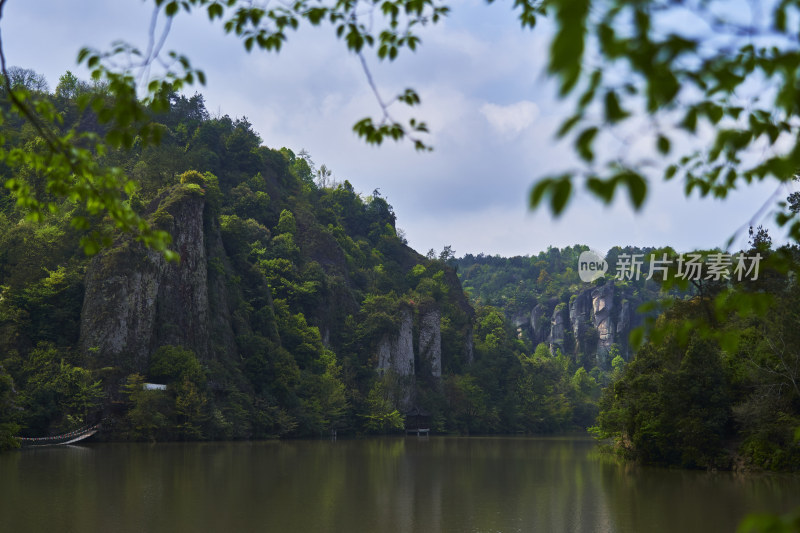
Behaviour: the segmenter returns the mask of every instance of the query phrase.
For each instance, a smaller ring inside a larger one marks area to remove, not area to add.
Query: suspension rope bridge
[[[59,435],[35,438],[17,437],[20,441],[23,447],[36,446],[61,445],[71,444],[89,438],[98,432],[101,426],[102,422],[81,428]]]

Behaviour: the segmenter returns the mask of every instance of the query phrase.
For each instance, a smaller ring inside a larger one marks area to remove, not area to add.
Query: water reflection
[[[796,502],[800,489],[798,476],[742,475],[639,468],[598,455],[590,438],[427,438],[409,437],[363,440],[165,444],[117,444],[33,449],[0,456],[0,529],[4,531],[149,531],[406,532],[543,532],[732,531],[742,515],[753,510],[785,511]]]

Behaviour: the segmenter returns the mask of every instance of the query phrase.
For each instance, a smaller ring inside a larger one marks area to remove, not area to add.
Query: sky
[[[413,116],[426,121],[432,133],[425,140],[435,148],[432,152],[415,152],[411,143],[367,145],[352,132],[352,124],[365,117],[381,115],[356,55],[349,53],[330,27],[306,28],[292,34],[280,54],[257,51],[248,54],[235,38],[224,34],[219,23],[212,25],[202,13],[175,18],[165,48],[185,54],[208,76],[207,86],[198,87],[212,116],[246,117],[268,147],[308,151],[317,167],[326,164],[338,181],[349,180],[357,191],[369,196],[377,188],[394,208],[400,228],[413,248],[423,253],[450,245],[456,254],[533,255],[547,248],[583,244],[602,252],[616,245],[670,246],[680,251],[723,246],[736,233],[739,248],[747,242],[747,226],[754,222],[770,226],[771,200],[784,198],[791,190],[764,183],[734,192],[725,201],[684,196],[682,183],[650,180],[648,200],[641,210],[635,213],[623,193],[608,207],[586,193],[577,193],[564,214],[555,220],[547,209],[529,210],[528,199],[533,182],[544,176],[579,166],[569,142],[556,142],[555,131],[572,110],[572,102],[558,100],[554,81],[545,75],[550,29],[545,22],[533,30],[522,30],[507,2],[488,5],[482,0],[458,0],[444,23],[422,29],[422,45],[416,53],[402,53],[396,61],[387,64],[367,55],[370,70],[385,99],[412,86],[423,99]],[[7,64],[36,70],[47,78],[52,90],[66,69],[85,79],[89,74],[75,64],[78,51],[83,45],[106,50],[114,40],[124,39],[145,49],[153,2],[138,0],[49,0],[8,0],[0,25]],[[647,152],[653,147],[633,145],[625,148]],[[405,108],[391,108],[400,118],[407,115]]]

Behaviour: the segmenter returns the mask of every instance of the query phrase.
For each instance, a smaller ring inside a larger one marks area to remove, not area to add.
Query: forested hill
[[[40,220],[29,220],[27,205],[19,205],[5,188],[0,195],[0,447],[14,446],[13,435],[36,437],[57,434],[105,419],[103,438],[139,440],[259,438],[395,431],[420,424],[440,432],[531,432],[590,426],[599,389],[595,379],[564,357],[552,357],[520,339],[497,308],[470,306],[453,269],[440,259],[427,259],[408,247],[398,233],[392,208],[378,193],[362,195],[347,182],[335,183],[303,153],[266,147],[246,119],[208,116],[202,96],[171,95],[169,109],[149,116],[161,136],[160,144],[98,154],[98,163],[119,168],[139,184],[126,201],[154,227],[170,232],[177,261],[147,247],[71,202],[52,196],[52,209]],[[85,84],[66,74],[53,93],[40,92],[63,118],[63,127],[103,134],[103,125],[90,109],[83,110],[75,102],[86,94],[107,98],[105,86]],[[1,126],[6,149],[37,149],[37,131],[11,118]],[[47,193],[44,176],[1,168],[2,179],[13,179],[15,186]],[[89,235],[108,246],[88,258],[81,239]],[[152,390],[147,384],[166,385],[166,390]]]
[[[451,268],[439,261],[429,261],[408,247],[397,234],[393,209],[377,192],[365,197],[346,182],[319,186],[309,157],[265,147],[246,119],[210,118],[200,94],[189,98],[174,93],[169,111],[152,115],[163,137],[158,146],[105,153],[102,163],[122,168],[140,185],[128,202],[155,227],[169,231],[180,261],[172,262],[159,252],[146,249],[130,236],[117,234],[68,201],[57,204],[45,221],[27,221],[25,206],[17,206],[7,190],[0,191],[0,378],[5,385],[0,403],[0,422],[29,436],[49,435],[108,416],[116,438],[258,438],[276,435],[319,435],[335,429],[357,432],[396,429],[410,410],[437,415],[444,426],[447,418],[424,394],[441,394],[440,375],[461,372],[472,359],[472,311]],[[104,88],[77,83],[67,92],[60,85],[50,97],[67,127],[77,123],[88,132],[103,130],[90,110],[81,113],[73,98],[85,91],[104,92]],[[9,121],[2,126],[7,148],[36,145],[36,131]],[[80,245],[81,237],[97,229],[111,237],[108,247],[89,259]],[[17,183],[32,188],[44,187],[40,175],[13,175]],[[166,394],[153,394],[143,390],[146,382],[168,385]]]

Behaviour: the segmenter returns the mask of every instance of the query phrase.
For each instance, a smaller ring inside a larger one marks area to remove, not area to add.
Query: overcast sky
[[[317,165],[326,164],[338,180],[348,179],[364,195],[376,189],[392,204],[411,246],[423,253],[450,244],[457,254],[527,255],[552,247],[584,243],[601,252],[615,245],[670,246],[682,251],[721,246],[773,196],[784,198],[788,191],[764,184],[736,192],[725,201],[685,199],[682,184],[651,182],[648,202],[640,213],[633,213],[624,194],[609,208],[580,193],[560,219],[554,220],[545,209],[532,213],[526,206],[531,185],[540,176],[578,166],[569,144],[554,142],[554,133],[572,106],[555,98],[554,83],[543,74],[548,49],[546,25],[524,32],[506,2],[487,6],[483,0],[458,0],[446,22],[424,31],[422,48],[385,65],[368,58],[377,84],[387,98],[410,86],[419,92],[423,103],[414,115],[427,121],[432,132],[427,141],[435,147],[433,153],[416,153],[410,143],[369,147],[351,132],[356,120],[380,114],[356,56],[349,54],[328,27],[295,32],[279,55],[262,52],[245,53],[241,44],[199,15],[177,17],[165,48],[183,53],[208,75],[208,86],[199,88],[212,115],[246,116],[268,147],[308,151]],[[153,3],[139,0],[8,0],[0,24],[7,63],[44,73],[52,89],[67,69],[86,79],[86,72],[76,67],[75,57],[81,46],[107,49],[112,41],[123,38],[144,48]]]

